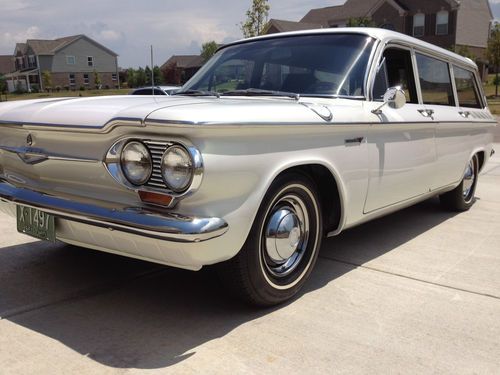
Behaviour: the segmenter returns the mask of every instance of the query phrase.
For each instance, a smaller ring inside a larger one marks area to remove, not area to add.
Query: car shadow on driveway
[[[2,318],[56,340],[77,352],[106,366],[117,368],[155,369],[168,367],[195,355],[200,345],[231,334],[233,330],[251,321],[288,306],[284,305],[270,309],[258,309],[244,306],[228,296],[211,268],[196,272],[185,271],[74,247],[37,242],[0,249],[0,314]],[[335,238],[325,240],[319,259],[321,272],[314,272],[298,298],[319,289],[355,268],[357,264],[365,263],[392,250],[454,216],[442,210],[434,199],[348,231]],[[353,248],[357,255],[349,261],[333,262],[327,259],[343,258]]]

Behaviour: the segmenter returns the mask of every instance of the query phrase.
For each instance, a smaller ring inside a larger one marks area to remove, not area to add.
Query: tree
[[[52,87],[52,81],[51,72],[47,70],[46,70],[42,72],[42,77],[43,89],[46,91],[50,91]]]
[[[142,67],[138,67],[140,68],[136,71],[135,77],[136,75],[136,80],[135,82],[137,87],[141,87],[146,85],[147,77],[145,71]]]
[[[93,72],[94,80],[94,84],[96,89],[100,89],[101,87],[101,81],[99,73],[94,69]]]
[[[377,27],[376,23],[369,17],[361,17],[355,18],[357,17],[353,17],[348,19],[346,26],[349,27]]]
[[[270,7],[267,0],[253,0],[251,8],[247,10],[246,15],[246,21],[240,24],[241,30],[245,38],[261,35],[268,18]]]
[[[476,56],[472,53],[468,47],[464,45],[453,45],[450,50],[464,57],[474,60]]]
[[[164,84],[163,76],[162,75],[159,67],[158,66],[154,66],[153,71],[155,85],[160,85]]]
[[[147,86],[151,86],[152,84],[152,73],[150,68],[146,64],[145,70],[144,68],[145,80],[145,85]],[[156,81],[155,84],[156,86]]]
[[[218,47],[217,43],[215,41],[211,41],[203,44],[202,43],[201,56],[202,57],[204,62],[208,61],[215,53],[217,51]]]
[[[499,77],[500,55],[500,24],[496,23],[492,31],[488,42],[488,46],[486,52],[489,63],[495,67],[496,76],[495,81],[495,96],[498,97]]]

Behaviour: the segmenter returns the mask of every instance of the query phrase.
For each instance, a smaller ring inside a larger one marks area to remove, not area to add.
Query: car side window
[[[418,100],[411,57],[411,52],[407,50],[396,48],[389,48],[384,51],[382,61],[375,79],[373,91],[374,100],[381,101],[388,87],[401,86],[405,93],[407,102],[417,104]]]
[[[470,71],[453,65],[453,69],[455,82],[459,104],[459,106],[463,107],[474,108],[482,108],[481,101],[480,103],[477,87],[475,83],[474,74]]]
[[[454,98],[450,75],[449,72],[448,63],[434,58],[417,53],[416,56],[418,70],[423,103],[431,105],[438,105],[455,106]]]

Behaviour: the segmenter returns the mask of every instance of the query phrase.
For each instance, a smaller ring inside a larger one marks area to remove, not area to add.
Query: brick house
[[[493,16],[488,0],[347,0],[343,5],[312,9],[298,22],[289,22],[285,25],[281,20],[271,20],[269,24],[274,24],[278,21],[282,29],[274,27],[268,29],[267,33],[297,30],[297,24],[307,24],[313,28],[343,27],[347,25],[350,18],[368,18],[378,27],[394,30],[423,40],[447,49],[465,47],[474,55],[484,75],[486,71],[486,58],[485,53]]]
[[[183,84],[189,80],[204,64],[203,58],[199,55],[172,55],[160,68],[168,84]]]
[[[0,55],[0,75],[4,75],[13,72],[15,69],[14,60],[13,56],[9,55]]]
[[[44,91],[42,75],[46,70],[51,73],[52,89],[58,88],[63,89],[95,88],[94,72],[98,72],[102,87],[114,88],[119,86],[117,54],[85,35],[76,35],[52,40],[28,40],[24,43],[17,43],[14,52],[15,67],[16,71],[6,75],[10,91],[14,91],[19,85],[29,92],[36,87]]]

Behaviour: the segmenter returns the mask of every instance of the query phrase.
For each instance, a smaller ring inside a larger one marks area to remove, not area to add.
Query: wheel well
[[[319,196],[323,220],[324,233],[326,234],[337,229],[340,225],[341,213],[341,205],[340,196],[336,180],[328,168],[319,164],[309,164],[292,167],[281,172],[280,175],[292,172],[298,172],[306,175],[313,180],[317,187]]]
[[[481,171],[484,164],[485,156],[485,155],[484,151],[481,151],[477,153],[478,159],[478,172],[480,172]]]

